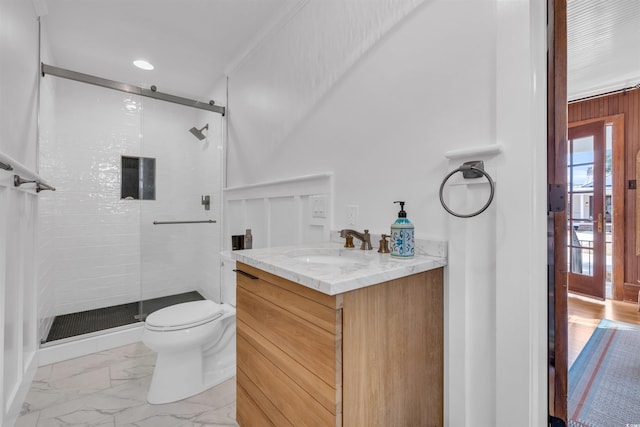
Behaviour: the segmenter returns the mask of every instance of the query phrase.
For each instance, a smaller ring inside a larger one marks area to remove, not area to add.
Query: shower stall
[[[147,314],[164,306],[195,299],[208,298],[219,302],[220,287],[222,140],[222,114],[139,94],[120,91],[72,79],[45,75],[41,81],[39,165],[41,174],[56,183],[56,191],[41,195],[39,209],[39,333],[43,347],[73,340],[114,328],[126,328],[142,321]]]

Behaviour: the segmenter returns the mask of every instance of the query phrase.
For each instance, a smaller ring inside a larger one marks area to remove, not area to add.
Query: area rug
[[[640,326],[603,319],[570,369],[568,383],[569,427],[640,427]]]

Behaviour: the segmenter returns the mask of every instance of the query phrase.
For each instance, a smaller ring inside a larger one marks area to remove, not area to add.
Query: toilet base
[[[195,395],[205,391],[235,376],[235,363],[231,363],[224,367],[220,367],[212,372],[208,372],[203,375],[203,368],[202,351],[193,351],[186,353],[163,353],[158,355],[147,397],[147,401],[151,404],[163,404],[175,402]]]
[[[162,404],[174,402],[196,395],[235,376],[236,364],[236,328],[235,309],[223,303],[224,314],[210,322],[183,329],[160,331],[151,329],[146,324],[142,340],[148,347],[157,352],[157,358],[146,401],[152,404]],[[174,312],[188,307],[178,305],[173,308]]]

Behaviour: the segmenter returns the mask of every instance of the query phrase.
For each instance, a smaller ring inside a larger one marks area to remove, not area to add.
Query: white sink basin
[[[355,264],[364,261],[368,258],[366,253],[361,253],[357,252],[353,249],[314,248],[308,248],[287,252],[286,255],[297,261],[308,263],[335,265],[344,265]]]
[[[352,258],[335,256],[319,255],[311,255],[309,256],[297,256],[292,258],[302,262],[309,263],[323,264],[338,265],[356,264],[358,261]]]

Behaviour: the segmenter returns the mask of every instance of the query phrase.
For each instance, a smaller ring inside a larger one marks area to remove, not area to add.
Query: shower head
[[[200,140],[202,140],[206,138],[207,137],[203,134],[203,130],[208,130],[208,124],[205,125],[205,126],[200,129],[195,128],[197,127],[192,127],[189,131]]]

